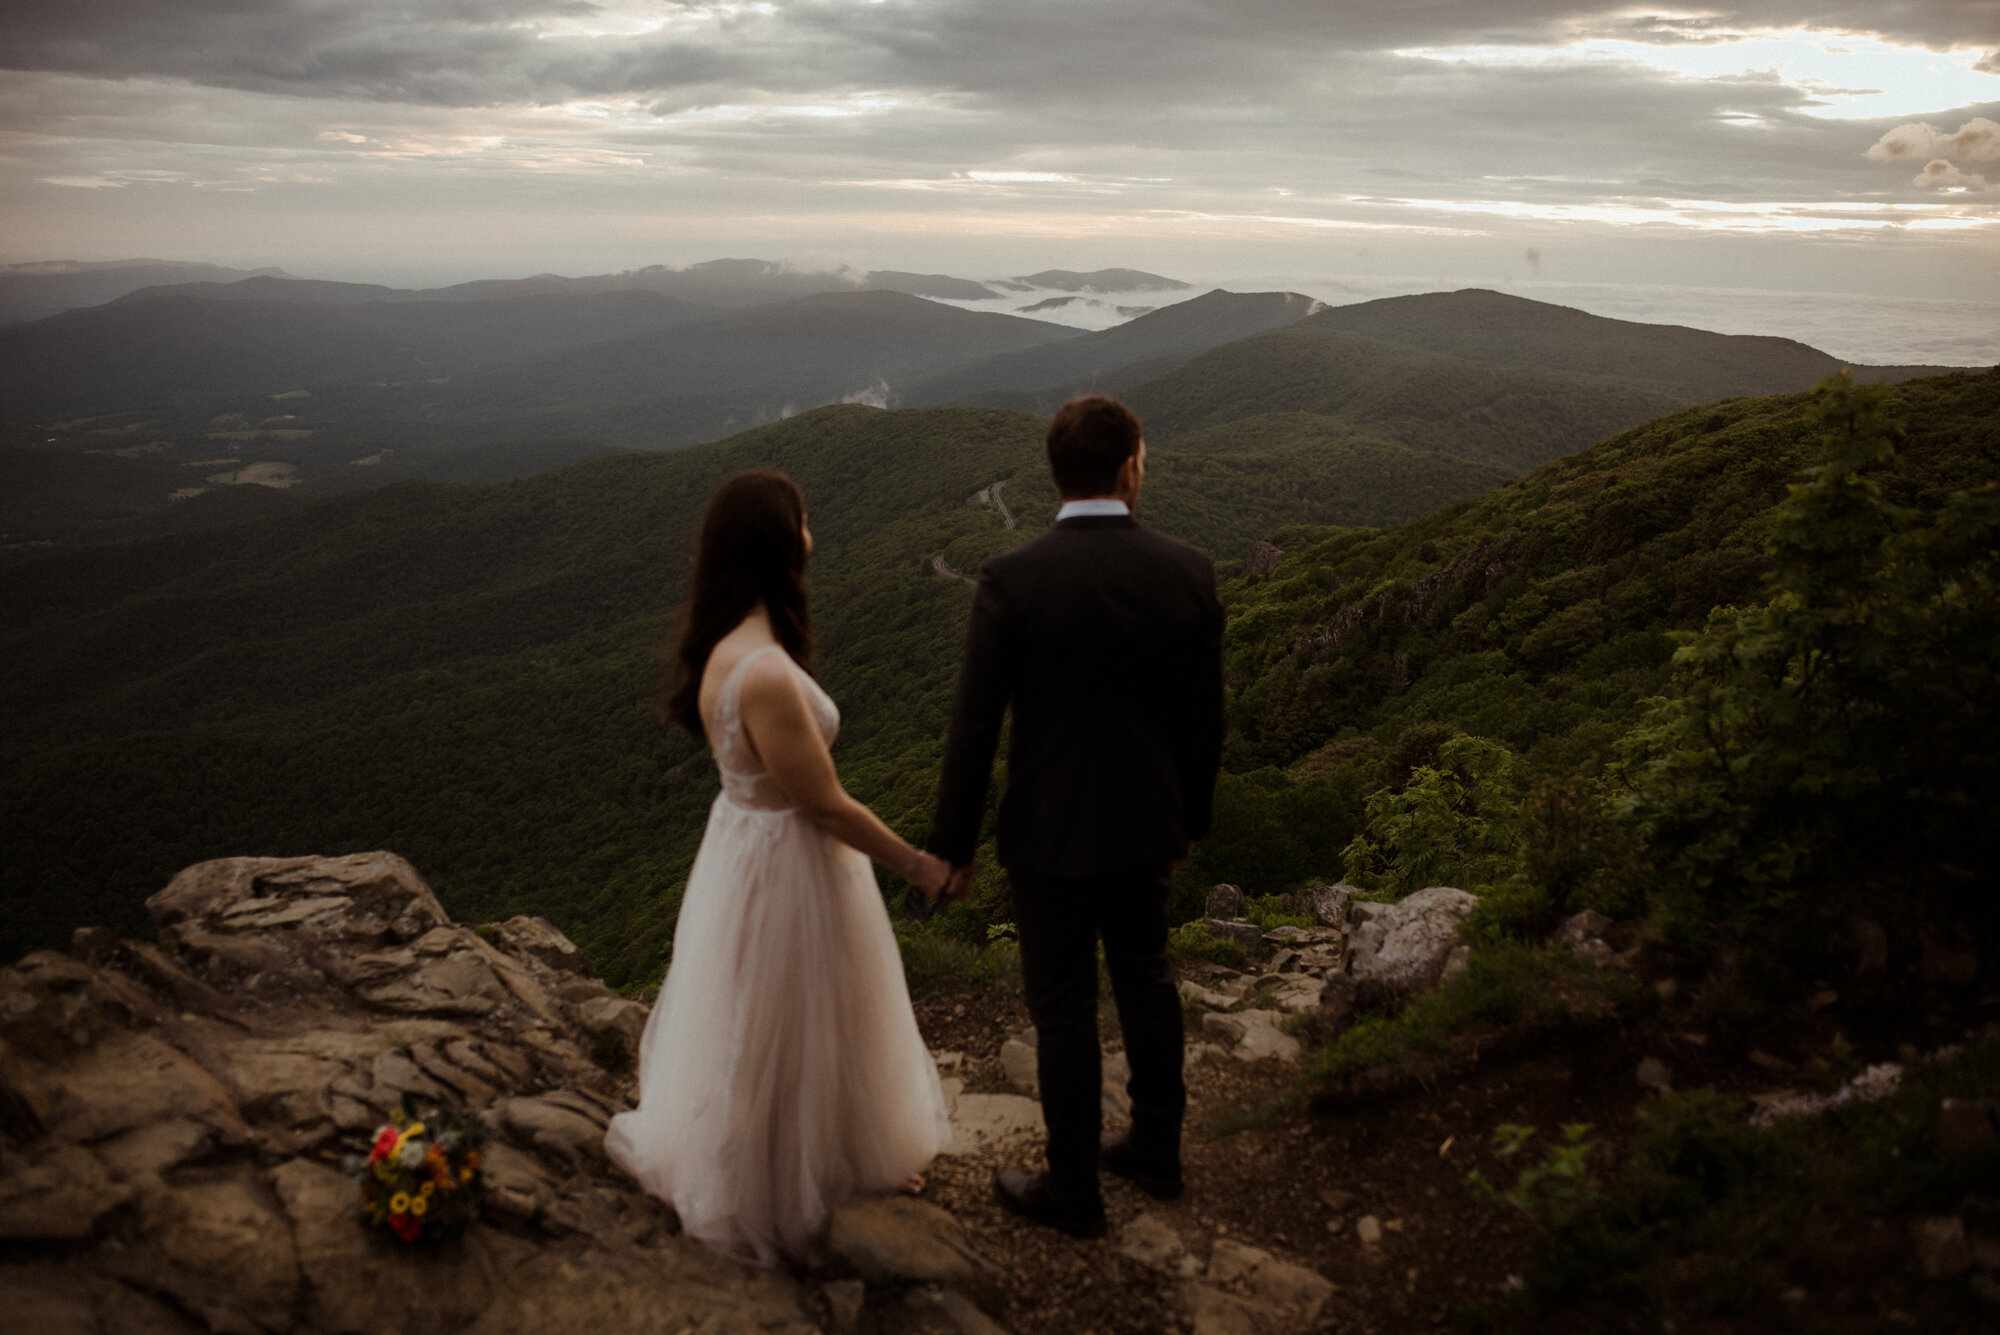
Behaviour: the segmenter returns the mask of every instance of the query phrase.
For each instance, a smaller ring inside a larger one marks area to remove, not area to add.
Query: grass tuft
[[[1248,963],[1248,954],[1239,943],[1215,938],[1208,931],[1204,923],[1198,921],[1185,924],[1172,932],[1168,940],[1168,952],[1170,956],[1188,959],[1198,959],[1236,969],[1243,969]]]

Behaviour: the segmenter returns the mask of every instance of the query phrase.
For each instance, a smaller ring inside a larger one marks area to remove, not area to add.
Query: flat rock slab
[[[1200,1270],[1200,1263],[1187,1253],[1183,1239],[1160,1215],[1142,1212],[1126,1223],[1118,1232],[1115,1245],[1117,1252],[1153,1269],[1181,1277],[1191,1276]]]
[[[11,1169],[0,1181],[0,1241],[74,1240],[89,1237],[98,1219],[130,1199],[134,1189],[127,1183],[114,1181],[106,1166],[85,1148],[61,1144],[28,1167]]]
[[[356,1181],[335,1169],[297,1158],[275,1169],[271,1179],[292,1225],[298,1263],[310,1291],[306,1307],[313,1326],[334,1335],[428,1335],[465,1326],[491,1306],[502,1275],[525,1259],[531,1248],[482,1228],[471,1229],[453,1248],[435,1255],[419,1255],[390,1248],[359,1226]]]
[[[1005,1277],[957,1218],[935,1205],[898,1195],[857,1198],[836,1209],[828,1225],[822,1250],[830,1261],[841,1262],[867,1281],[939,1284],[990,1299],[998,1294]]]
[[[1183,999],[1213,1010],[1224,1010],[1236,1004],[1240,997],[1208,989],[1190,980],[1182,980],[1178,986]]]
[[[689,1331],[714,1335],[806,1335],[815,1330],[803,1301],[803,1290],[785,1274],[744,1265],[691,1241],[676,1238],[660,1249],[601,1248],[578,1239],[545,1248],[503,1277],[492,1303],[465,1335],[554,1335],[558,1332],[586,1332],[590,1335],[645,1335]]]
[[[1211,1282],[1232,1285],[1256,1299],[1298,1314],[1307,1326],[1314,1322],[1336,1286],[1317,1273],[1303,1266],[1279,1260],[1270,1253],[1227,1238],[1218,1238],[1213,1246],[1206,1276]]]
[[[77,1058],[50,1072],[22,1070],[20,1080],[30,1105],[47,1109],[42,1120],[52,1135],[68,1141],[94,1141],[170,1118],[184,1118],[201,1123],[240,1141],[248,1132],[233,1101],[216,1078],[176,1049],[147,1034],[125,1032],[108,1035]]]
[[[1035,1094],[1039,1090],[1037,1049],[1020,1037],[1011,1037],[1002,1044],[999,1056],[1002,1071],[1009,1085],[1028,1094]]]
[[[1279,1324],[1283,1314],[1267,1306],[1224,1291],[1210,1284],[1191,1282],[1183,1289],[1182,1298],[1190,1313],[1193,1335],[1285,1335],[1287,1328]]]
[[[110,1278],[62,1262],[38,1261],[0,1266],[0,1311],[7,1313],[8,1329],[38,1335],[173,1335],[209,1335],[205,1329],[170,1304]]]
[[[1266,1010],[1246,1010],[1230,1014],[1210,1013],[1202,1018],[1203,1033],[1236,1040],[1231,1052],[1239,1061],[1251,1062],[1270,1060],[1291,1063],[1300,1060],[1303,1050],[1299,1041],[1280,1027],[1285,1017],[1278,1012]]]
[[[1322,980],[1310,974],[1301,972],[1286,972],[1268,976],[1262,982],[1259,989],[1277,1009],[1291,1013],[1301,1013],[1315,1010],[1320,1004],[1324,990]]]
[[[212,1325],[221,1314],[232,1314],[270,1330],[288,1326],[300,1293],[301,1277],[291,1230],[273,1193],[250,1164],[239,1162],[199,1180],[169,1186],[154,1180],[140,1194],[140,1213],[144,1228],[165,1261],[163,1286],[186,1308],[208,1314]],[[358,1232],[350,1205],[346,1223]]]
[[[957,1155],[971,1154],[988,1147],[1025,1136],[1039,1136],[1046,1130],[1038,1100],[1014,1094],[963,1094],[963,1082],[955,1077],[942,1080],[952,1131],[952,1138],[946,1152]]]

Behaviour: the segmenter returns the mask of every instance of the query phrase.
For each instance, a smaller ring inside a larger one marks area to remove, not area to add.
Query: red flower
[[[380,1160],[393,1150],[399,1137],[399,1132],[394,1126],[388,1126],[381,1130],[369,1156],[369,1162],[372,1164]]]
[[[391,1227],[404,1242],[415,1242],[421,1231],[423,1224],[413,1216],[408,1214],[392,1215],[389,1221]]]

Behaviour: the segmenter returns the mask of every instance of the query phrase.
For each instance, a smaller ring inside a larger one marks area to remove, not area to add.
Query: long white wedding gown
[[[853,1195],[896,1189],[947,1146],[950,1126],[937,1072],[915,1022],[896,943],[868,857],[821,830],[788,802],[748,746],[739,712],[740,685],[750,663],[777,646],[748,652],[732,669],[717,696],[708,732],[722,782],[684,893],[671,966],[639,1045],[639,1107],[613,1119],[605,1141],[610,1158],[678,1212],[685,1231],[726,1252],[767,1265],[800,1259],[833,1208]],[[831,745],[839,712],[823,690],[777,649],[805,684],[816,721]]]

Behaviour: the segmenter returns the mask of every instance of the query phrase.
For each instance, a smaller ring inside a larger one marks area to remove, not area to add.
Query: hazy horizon
[[[1167,306],[1217,287],[1238,292],[1290,290],[1339,306],[1395,296],[1480,287],[1622,320],[1794,339],[1845,360],[1872,365],[1984,366],[2000,363],[2000,308],[1991,302],[1749,287],[1733,288],[1663,284],[1574,282],[1541,277],[1263,273],[1215,275],[1168,272],[1159,275],[1189,284],[1186,290],[1079,294],[1084,300],[1064,309],[1031,309],[1058,289],[1006,294],[990,301],[952,300],[942,303],[968,310],[1002,312],[1087,330],[1104,329],[1133,318],[1117,311]],[[234,269],[278,267],[293,277],[419,288],[483,279],[521,279],[547,273],[583,278],[598,272],[583,267],[554,265],[503,272],[455,268],[442,271],[365,267],[250,265],[226,256],[133,255],[116,259],[215,264]],[[706,256],[762,259],[806,272],[847,273],[857,278],[868,269],[833,257]],[[1084,270],[1082,264],[1051,262],[1034,268],[939,270],[960,278],[989,281],[1050,269]],[[108,262],[71,256],[0,261],[0,270],[22,265]],[[924,272],[909,264],[882,264],[879,268]]]

